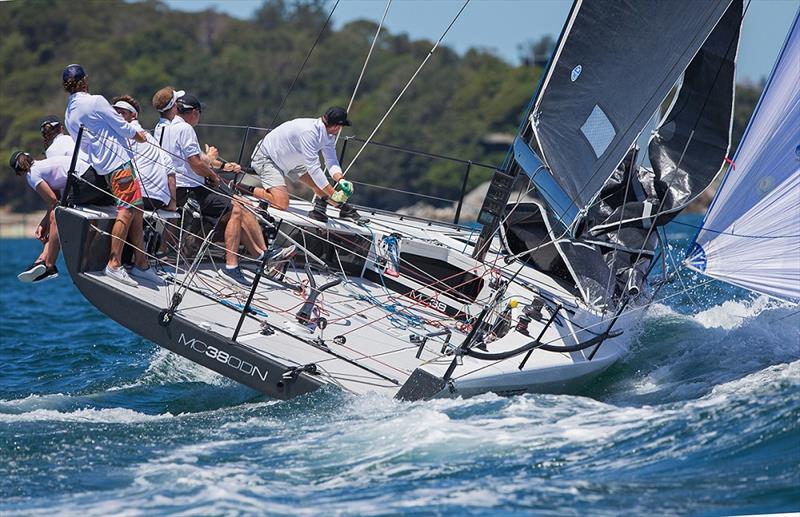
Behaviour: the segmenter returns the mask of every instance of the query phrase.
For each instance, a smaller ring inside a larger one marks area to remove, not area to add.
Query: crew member
[[[127,143],[129,137],[141,142],[146,142],[145,131],[139,131],[120,117],[103,96],[88,94],[88,76],[80,64],[70,64],[64,70],[62,76],[63,87],[69,94],[64,120],[69,132],[77,136],[82,125],[84,129],[80,146],[87,154],[91,165],[98,175],[105,176],[117,204],[117,217],[112,228],[111,251],[104,275],[129,286],[137,286],[137,281],[130,277],[122,266],[121,260],[126,238],[130,237],[134,249],[135,263],[130,274],[141,280],[161,284],[161,279],[150,266],[143,252],[143,229],[141,189]]]
[[[152,211],[162,209],[177,211],[176,196],[176,179],[171,157],[161,148],[155,138],[146,132],[146,143],[139,143],[134,140],[129,143],[139,175],[142,189],[142,206],[144,210]],[[138,120],[140,105],[136,99],[128,95],[111,98],[112,107],[130,124],[138,131],[143,131]]]
[[[332,107],[320,118],[299,118],[285,122],[267,134],[257,145],[252,155],[252,166],[258,175],[263,188],[256,187],[252,194],[269,202],[276,209],[287,210],[289,199],[286,181],[287,177],[294,182],[299,181],[310,187],[318,198],[309,217],[322,222],[327,222],[326,208],[329,203],[339,207],[341,218],[359,221],[360,217],[357,211],[346,202],[353,191],[352,183],[344,179],[335,151],[336,137],[344,126],[350,126],[347,111],[339,107]],[[340,189],[336,190],[328,181],[319,157],[321,151],[328,170]]]
[[[154,131],[154,135],[173,159],[173,166],[176,171],[177,195],[177,206],[183,206],[190,197],[198,203],[202,215],[214,224],[221,219],[227,219],[225,230],[226,266],[219,270],[220,277],[234,285],[251,286],[251,281],[246,278],[239,267],[238,249],[241,242],[260,261],[268,251],[263,235],[253,213],[245,209],[239,200],[225,197],[205,185],[206,180],[212,186],[217,187],[221,180],[211,166],[220,162],[216,148],[206,146],[207,154],[202,152],[194,127],[199,123],[203,107],[196,97],[167,86],[155,93],[152,102],[154,107],[162,116]],[[294,247],[274,251],[269,261],[284,260],[294,254]],[[236,172],[241,170],[238,164],[227,162],[223,165],[223,171]]]
[[[16,151],[10,157],[9,164],[18,177],[25,176],[28,184],[45,202],[47,206],[47,211],[34,232],[37,239],[41,241],[44,246],[42,252],[33,263],[17,276],[21,282],[39,282],[55,278],[59,275],[55,264],[60,250],[60,245],[57,227],[54,214],[54,209],[58,202],[60,192],[65,188],[71,163],[71,156],[56,156],[40,160],[33,160],[30,154],[22,151]]]

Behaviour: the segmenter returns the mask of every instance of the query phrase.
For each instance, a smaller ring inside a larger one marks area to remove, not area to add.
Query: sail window
[[[595,154],[598,158],[602,155],[614,139],[616,132],[611,122],[603,110],[596,104],[589,116],[581,127],[581,131],[591,146]]]

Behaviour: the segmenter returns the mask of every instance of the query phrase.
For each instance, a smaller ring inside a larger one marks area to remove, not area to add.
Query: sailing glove
[[[331,197],[332,201],[340,205],[344,203],[352,196],[353,192],[353,184],[346,180],[342,179],[337,183],[336,190]]]

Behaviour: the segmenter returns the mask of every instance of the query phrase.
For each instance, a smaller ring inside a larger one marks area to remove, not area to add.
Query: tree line
[[[200,124],[272,127],[291,118],[319,116],[329,105],[347,106],[377,26],[373,21],[357,20],[335,30],[325,24],[330,6],[321,0],[294,2],[267,0],[250,20],[241,20],[212,10],[196,13],[177,11],[156,0],[131,3],[120,0],[29,0],[0,3],[0,70],[0,153],[4,158],[17,148],[43,156],[38,124],[47,113],[63,117],[67,96],[61,88],[60,74],[66,63],[82,63],[90,77],[90,91],[108,97],[130,93],[142,103],[141,123],[151,129],[158,118],[149,101],[157,89],[168,84],[195,94],[205,105]],[[445,46],[439,48],[374,137],[376,141],[432,154],[446,155],[482,164],[500,165],[506,152],[501,146],[481,145],[486,134],[515,132],[541,76],[547,47],[553,40],[544,38],[525,49],[531,55],[515,67],[489,51],[474,49],[460,55]],[[433,46],[432,41],[411,39],[405,34],[393,34],[383,29],[351,110],[353,125],[345,135],[367,138],[403,87]],[[348,179],[449,199],[459,197],[465,164],[369,146],[348,174]],[[264,132],[259,130],[244,129],[198,127],[201,142],[216,145],[226,160],[241,159],[247,166],[250,153]],[[39,208],[36,194],[8,171],[0,177],[0,204],[22,211]],[[394,191],[359,186],[356,202],[393,209],[415,203],[416,197]],[[744,86],[737,104],[735,129],[740,135],[761,90],[756,86]],[[468,188],[490,178],[492,171],[472,166]],[[349,140],[344,165],[357,153],[362,143]]]

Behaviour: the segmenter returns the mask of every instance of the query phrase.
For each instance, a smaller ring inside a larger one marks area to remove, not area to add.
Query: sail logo
[[[580,65],[576,65],[571,72],[571,82],[575,82],[581,74],[582,72],[582,66]]]
[[[178,339],[178,344],[186,346],[198,353],[206,356],[230,367],[247,375],[258,377],[263,381],[266,381],[269,372],[263,372],[256,366],[235,356],[208,344],[195,338],[187,339],[182,332]]]

